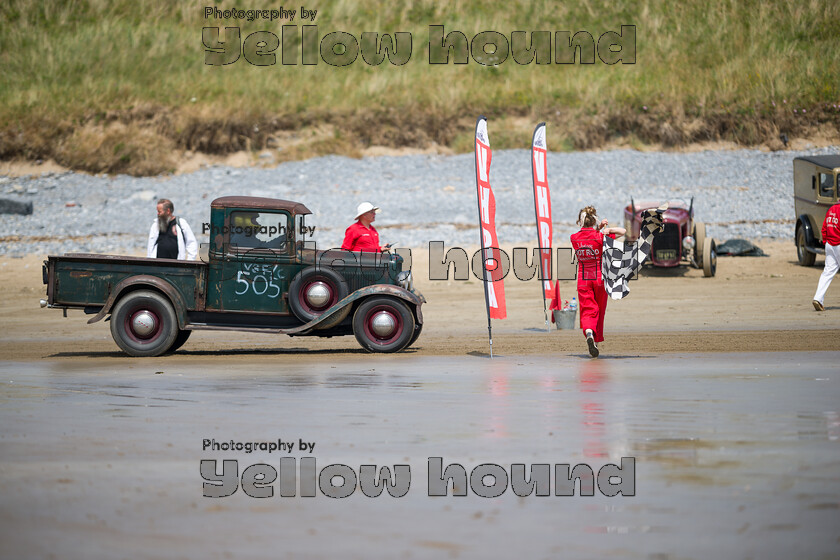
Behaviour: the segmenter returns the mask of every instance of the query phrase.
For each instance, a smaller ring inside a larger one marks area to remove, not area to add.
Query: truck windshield
[[[231,213],[229,225],[229,244],[234,247],[253,249],[262,249],[285,250],[287,245],[289,214],[276,212],[236,211]]]

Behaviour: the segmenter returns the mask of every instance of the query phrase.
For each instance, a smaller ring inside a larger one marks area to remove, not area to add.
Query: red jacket
[[[830,207],[824,220],[821,231],[824,243],[832,245],[840,245],[840,202]]]
[[[346,229],[345,236],[341,249],[352,251],[380,252],[379,238],[378,233],[373,225],[367,228],[357,221]]]
[[[603,234],[591,227],[584,227],[578,232],[571,235],[571,240],[579,266],[577,279],[579,284],[586,281],[594,281],[601,284],[603,281],[601,273],[601,260],[604,234]],[[615,238],[615,234],[610,234],[610,238]]]

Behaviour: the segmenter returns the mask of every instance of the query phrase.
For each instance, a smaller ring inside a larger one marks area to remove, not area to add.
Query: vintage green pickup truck
[[[314,249],[314,243],[304,241],[309,230],[304,217],[312,213],[301,203],[257,197],[222,197],[211,202],[210,222],[201,228],[211,236],[205,259],[193,261],[85,254],[68,254],[48,257],[43,266],[43,278],[48,294],[41,307],[82,310],[94,316],[87,323],[109,319],[113,338],[121,349],[131,356],[157,356],[181,348],[193,330],[208,329],[325,337],[354,334],[361,346],[372,352],[397,352],[411,345],[421,333],[423,318],[420,307],[426,300],[414,288],[410,270],[402,271],[403,259],[399,255]]]

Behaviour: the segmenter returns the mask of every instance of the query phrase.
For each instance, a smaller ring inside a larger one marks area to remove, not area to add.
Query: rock
[[[31,201],[27,202],[23,202],[9,199],[0,199],[0,214],[8,214],[31,215],[33,212],[33,204]]]
[[[149,190],[144,190],[133,194],[129,199],[136,200],[140,200],[146,202],[150,202],[156,198],[156,192]]]
[[[98,193],[87,196],[80,201],[82,206],[88,206],[92,207],[103,206],[107,203],[107,197],[103,194]]]

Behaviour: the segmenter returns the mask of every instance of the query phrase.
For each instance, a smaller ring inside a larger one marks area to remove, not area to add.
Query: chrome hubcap
[[[314,308],[319,308],[324,306],[329,302],[331,295],[329,288],[324,282],[314,282],[306,289],[306,299],[310,306]]]
[[[396,320],[391,314],[385,311],[379,311],[371,318],[371,329],[376,336],[383,338],[392,335],[396,328]]]
[[[154,333],[157,327],[157,321],[154,315],[148,311],[141,311],[132,318],[131,325],[132,329],[137,336],[143,337],[147,337]]]

